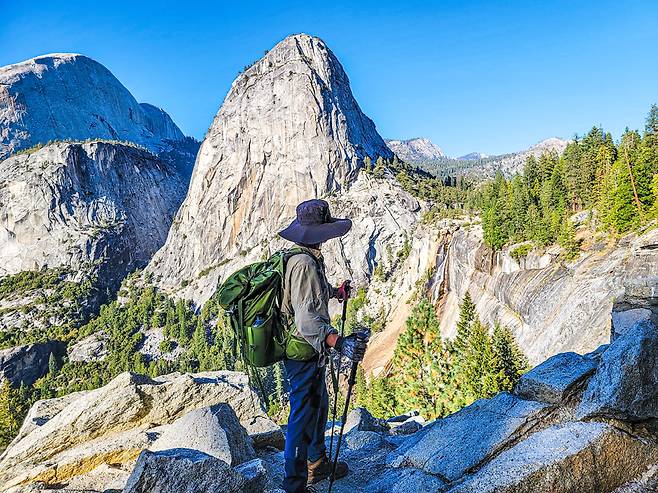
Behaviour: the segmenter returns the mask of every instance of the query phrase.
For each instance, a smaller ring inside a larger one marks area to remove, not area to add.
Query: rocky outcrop
[[[102,286],[116,287],[127,273],[145,264],[164,242],[173,216],[185,194],[185,181],[175,170],[146,151],[133,146],[99,141],[86,143],[55,143],[29,153],[14,156],[0,163],[0,275],[9,275],[28,270],[63,267],[73,272],[80,271],[97,275]]]
[[[19,150],[53,141],[99,139],[132,142],[147,148],[156,154],[169,153],[184,142],[184,135],[164,110],[145,103],[139,104],[126,88],[102,65],[84,55],[60,53],[45,55],[0,68],[0,160]],[[193,155],[180,165],[188,170],[195,159]]]
[[[247,493],[245,486],[245,479],[225,462],[214,457],[195,450],[178,448],[159,452],[144,451],[140,454],[135,467],[123,491],[125,493],[194,493],[198,492],[217,493]]]
[[[255,458],[255,453],[247,434],[231,407],[227,404],[219,404],[193,410],[166,427],[155,442],[149,447],[152,452],[174,448],[185,448],[197,450],[222,460],[230,465],[235,466]]]
[[[523,375],[516,386],[515,393],[524,398],[554,404],[565,402],[578,384],[584,380],[596,370],[597,364],[591,359],[571,352],[555,355]]]
[[[104,331],[100,331],[84,338],[68,347],[67,351],[69,361],[77,362],[102,361],[109,353],[107,346],[108,336]]]
[[[635,438],[606,424],[575,422],[557,425],[538,432],[501,454],[460,485],[450,490],[451,493],[587,493],[602,493],[612,491],[632,478],[640,476],[652,462],[658,459],[658,448],[653,444]]]
[[[266,416],[256,395],[248,386],[247,375],[226,371],[195,374],[172,375],[152,379],[127,373],[120,375],[107,385],[98,389],[35,404],[18,435],[0,457],[0,483],[8,487],[40,481],[49,484],[75,482],[79,486],[95,489],[94,479],[102,476],[94,470],[103,465],[132,466],[142,450],[151,448],[197,446],[235,463],[253,458],[251,439],[245,441],[245,434],[256,437],[263,434],[282,433],[279,427]],[[227,403],[233,411],[218,406]],[[227,456],[226,447],[232,451]]]
[[[335,216],[348,215],[354,222],[353,231],[342,239],[328,242],[326,247],[330,277],[350,277],[363,285],[369,280],[378,263],[394,263],[396,253],[412,238],[420,219],[421,205],[387,176],[378,180],[360,171],[366,157],[391,159],[393,155],[377,132],[372,121],[362,113],[351,92],[348,78],[336,57],[320,39],[306,35],[293,35],[282,41],[236,79],[206,136],[199,153],[187,198],[180,209],[165,245],[156,255],[147,268],[160,286],[202,304],[214,291],[218,280],[227,273],[284,245],[275,235],[294,218],[296,204],[308,198],[321,197],[329,199]],[[425,271],[416,271],[414,282]]]
[[[524,400],[507,393],[502,393],[492,399],[478,401],[470,406],[446,418],[430,424],[407,440],[392,454],[391,463],[394,467],[413,467],[421,469],[446,481],[455,481],[472,469],[497,453],[507,444],[526,434],[546,420],[549,406],[537,402]]]
[[[386,143],[391,150],[402,160],[406,162],[417,163],[432,160],[439,159],[445,156],[441,148],[430,140],[426,138],[415,138],[406,140],[399,140],[387,139]]]
[[[4,350],[0,350],[0,383],[6,378],[13,386],[26,385],[32,385],[35,381],[43,376],[48,372],[49,366],[49,360],[52,353],[59,360],[65,352],[65,344],[57,341],[51,341],[47,343],[40,343],[24,346],[19,346]]]
[[[345,422],[344,431],[347,433],[352,430],[361,431],[385,431],[389,429],[389,425],[384,420],[373,417],[367,409],[360,407],[358,407],[349,412]]]
[[[523,151],[500,157],[500,161],[494,165],[499,170],[509,176],[523,171],[523,167],[530,156],[538,158],[543,154],[550,153],[560,156],[564,151],[570,141],[553,137],[541,141],[527,149]]]
[[[612,310],[611,332],[610,336],[613,341],[624,334],[638,322],[643,321],[649,321],[655,325],[658,325],[658,296],[647,297],[647,289],[640,286],[630,286],[621,297],[615,299]]]
[[[545,251],[535,250],[517,261],[510,254],[513,246],[494,254],[483,245],[481,228],[475,224],[466,228],[462,227],[446,238],[446,253],[438,263],[443,271],[435,288],[435,296],[440,299],[440,319],[444,337],[453,337],[459,310],[458,303],[468,290],[477,306],[477,311],[482,321],[491,326],[497,321],[511,328],[518,342],[532,364],[536,364],[557,353],[569,351],[586,353],[609,341],[612,305],[630,291],[636,299],[655,300],[658,275],[658,229],[652,229],[641,235],[630,234],[611,244],[601,240],[589,246],[575,261],[566,262],[559,258],[560,248],[550,248]]]
[[[644,321],[636,324],[605,351],[602,356],[599,368],[596,374],[590,381],[576,415],[581,418],[606,417],[630,421],[644,421],[658,418],[658,348],[658,329],[652,323]]]

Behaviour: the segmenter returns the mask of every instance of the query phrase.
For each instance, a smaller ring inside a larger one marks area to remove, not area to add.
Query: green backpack
[[[217,294],[219,304],[225,309],[246,363],[253,367],[266,367],[284,359],[308,360],[317,354],[313,347],[295,334],[293,323],[284,319],[281,308],[285,267],[289,258],[298,254],[308,254],[315,258],[309,250],[300,247],[276,252],[267,260],[251,264],[237,271],[227,278],[219,288]]]

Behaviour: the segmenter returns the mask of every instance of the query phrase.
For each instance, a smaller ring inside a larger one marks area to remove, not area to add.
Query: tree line
[[[479,193],[469,196],[470,207],[480,210],[485,244],[497,250],[507,244],[530,240],[541,246],[558,243],[564,247],[568,256],[573,256],[578,250],[573,223],[569,218],[576,212],[589,211],[588,218],[591,228],[621,235],[637,228],[658,217],[658,106],[652,105],[643,133],[627,129],[617,144],[610,134],[595,126],[582,138],[576,137],[567,147],[562,155],[545,154],[536,159],[533,155],[528,158],[522,172],[508,179],[498,174],[494,180],[483,185]]]

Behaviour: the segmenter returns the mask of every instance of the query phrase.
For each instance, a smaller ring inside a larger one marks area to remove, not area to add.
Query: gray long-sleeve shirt
[[[295,321],[297,334],[302,337],[319,353],[323,353],[325,349],[325,339],[332,330],[328,307],[329,299],[335,296],[336,290],[329,283],[326,278],[322,255],[319,250],[309,249],[318,260],[315,260],[306,254],[294,255],[288,259],[284,279],[284,286],[282,301],[282,313]]]

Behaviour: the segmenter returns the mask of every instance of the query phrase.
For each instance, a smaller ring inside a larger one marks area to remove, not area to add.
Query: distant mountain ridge
[[[463,160],[472,160],[485,159],[489,157],[489,155],[483,153],[477,152],[472,152],[465,155],[459,157],[456,159]]]
[[[389,148],[401,159],[408,162],[414,162],[438,159],[445,157],[443,150],[427,138],[414,138],[405,140],[384,139]]]
[[[190,174],[198,146],[193,139],[187,138],[164,110],[150,104],[137,102],[128,89],[103,65],[86,56],[72,53],[52,53],[0,68],[0,160],[17,151],[52,141],[102,139],[130,142],[140,145],[155,154],[167,153],[178,169]]]
[[[460,157],[454,158],[445,155],[438,146],[427,139],[411,139],[406,141],[394,140],[387,140],[387,145],[401,159],[406,162],[417,165],[421,168],[433,174],[442,176],[451,175],[476,175],[480,178],[491,178],[498,170],[508,176],[521,171],[525,162],[530,155],[537,157],[546,152],[553,152],[559,155],[564,151],[569,141],[555,137],[552,137],[541,141],[527,149],[502,155],[489,155],[478,152],[473,152]],[[440,155],[434,152],[437,148],[442,154]]]

